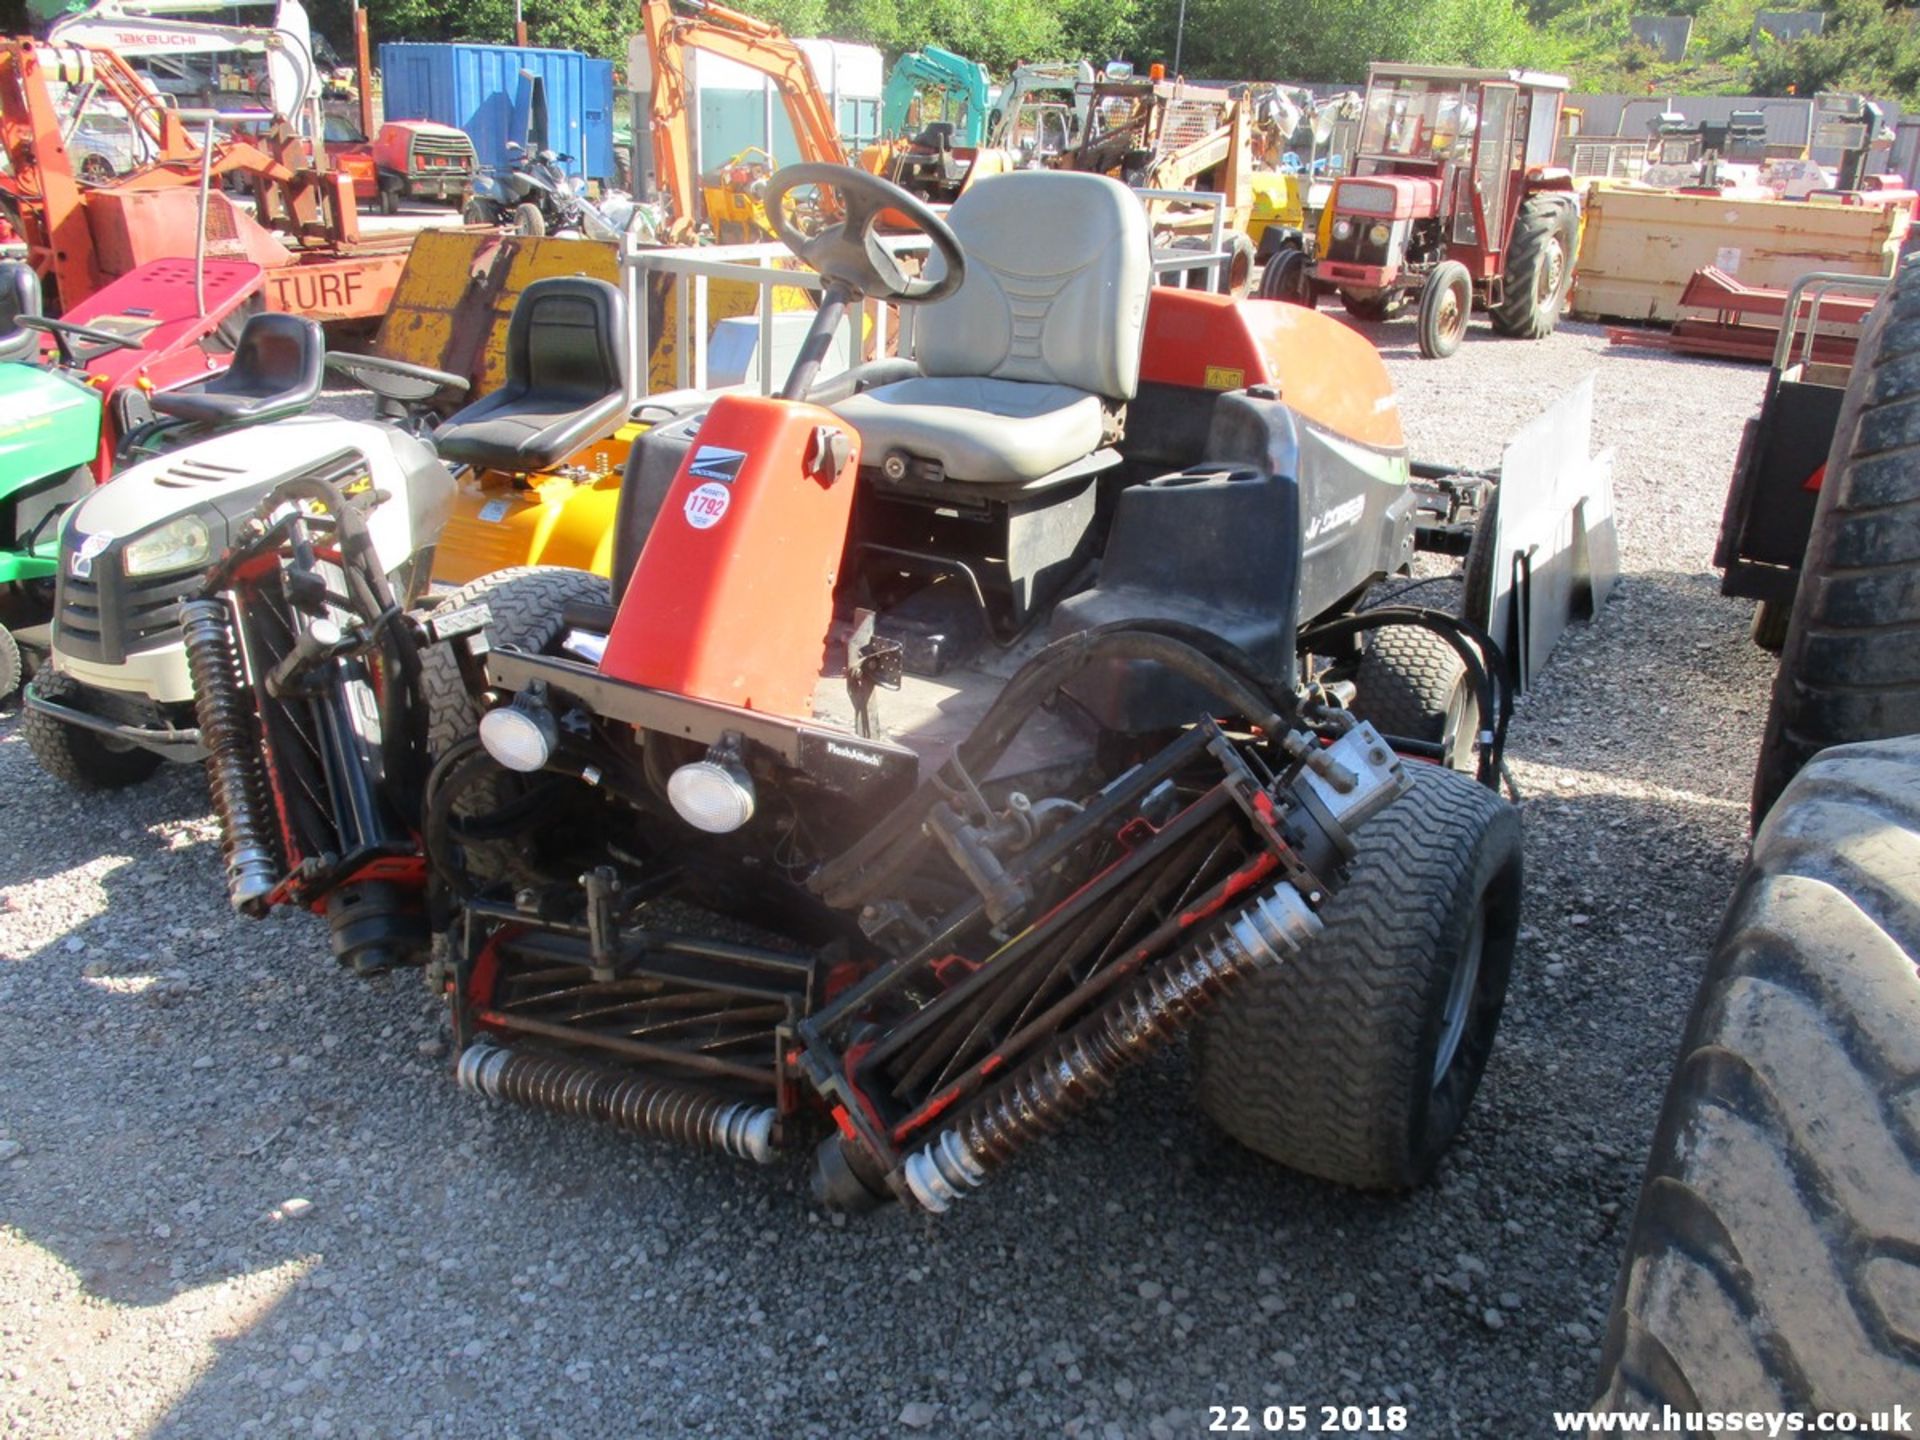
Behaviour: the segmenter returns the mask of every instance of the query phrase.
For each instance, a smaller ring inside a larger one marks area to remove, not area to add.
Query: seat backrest
[[[1123,184],[1102,175],[1052,171],[1017,171],[980,179],[967,188],[946,216],[967,257],[966,279],[953,295],[925,307],[915,316],[916,354],[924,373],[1061,384],[1122,401],[1135,395],[1144,322],[1152,275],[1149,231],[1143,204]],[[944,264],[935,254],[927,273],[944,273]]]
[[[536,391],[545,397],[583,405],[625,389],[627,374],[625,306],[619,288],[605,281],[580,275],[542,278],[525,287],[517,302],[509,325],[506,388],[511,391]]]
[[[15,322],[20,315],[37,316],[42,313],[41,287],[38,277],[28,264],[17,261],[0,262],[0,361],[23,363],[35,360],[40,349],[41,333],[19,327]]]
[[[255,397],[304,395],[309,399],[318,394],[324,379],[325,340],[319,326],[309,319],[278,312],[259,312],[246,318],[228,369],[205,386],[210,392]]]

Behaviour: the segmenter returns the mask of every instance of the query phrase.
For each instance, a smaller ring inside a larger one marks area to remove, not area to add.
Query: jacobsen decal
[[[731,492],[726,485],[709,480],[689,492],[684,502],[683,513],[688,524],[699,531],[713,527],[725,516],[730,504]]]
[[[1365,509],[1364,497],[1356,496],[1312,518],[1307,528],[1306,541],[1311,542],[1334,531],[1354,523],[1360,519]]]
[[[689,466],[689,473],[696,478],[730,484],[737,476],[746,456],[746,452],[714,446],[703,445],[696,448]]]

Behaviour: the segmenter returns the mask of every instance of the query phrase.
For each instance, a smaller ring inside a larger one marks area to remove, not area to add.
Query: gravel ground
[[[1275,1170],[1211,1131],[1188,1106],[1179,1056],[1135,1078],[1106,1106],[939,1221],[898,1209],[848,1222],[808,1203],[803,1154],[764,1172],[473,1101],[447,1080],[439,1011],[414,977],[359,984],[333,968],[317,921],[239,922],[226,909],[200,775],[181,768],[132,793],[81,800],[38,772],[10,714],[0,732],[0,1430],[39,1437],[1060,1434],[1163,1437],[1205,1434],[1209,1404],[1405,1404],[1416,1437],[1548,1434],[1550,1408],[1586,1402],[1608,1293],[1666,1069],[1744,844],[1744,808],[1769,669],[1746,639],[1747,607],[1718,598],[1709,555],[1741,423],[1761,396],[1763,372],[1610,347],[1592,326],[1522,345],[1477,329],[1451,362],[1420,362],[1407,324],[1380,328],[1419,453],[1477,463],[1566,384],[1597,370],[1599,443],[1613,447],[1625,581],[1596,624],[1570,633],[1515,722],[1510,750],[1528,829],[1527,925],[1501,1039],[1466,1133],[1431,1187],[1407,1197],[1358,1196]]]

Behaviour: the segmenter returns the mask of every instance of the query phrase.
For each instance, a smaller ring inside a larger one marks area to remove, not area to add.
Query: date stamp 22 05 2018
[[[1257,1407],[1226,1405],[1209,1405],[1207,1430],[1211,1434],[1234,1435],[1292,1434],[1349,1436],[1405,1433],[1408,1429],[1408,1407],[1401,1405],[1270,1404]]]

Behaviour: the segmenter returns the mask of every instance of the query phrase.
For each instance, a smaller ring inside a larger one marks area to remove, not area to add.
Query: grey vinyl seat
[[[879,466],[891,452],[938,465],[943,480],[981,484],[1029,483],[1096,454],[1108,432],[1105,413],[1134,397],[1151,275],[1149,232],[1143,206],[1127,188],[1106,176],[1058,171],[1021,171],[980,179],[961,196],[946,216],[967,258],[966,277],[955,294],[919,309],[914,319],[917,375],[849,397],[832,407],[861,434],[863,467]],[[936,253],[929,274],[945,269]]]

